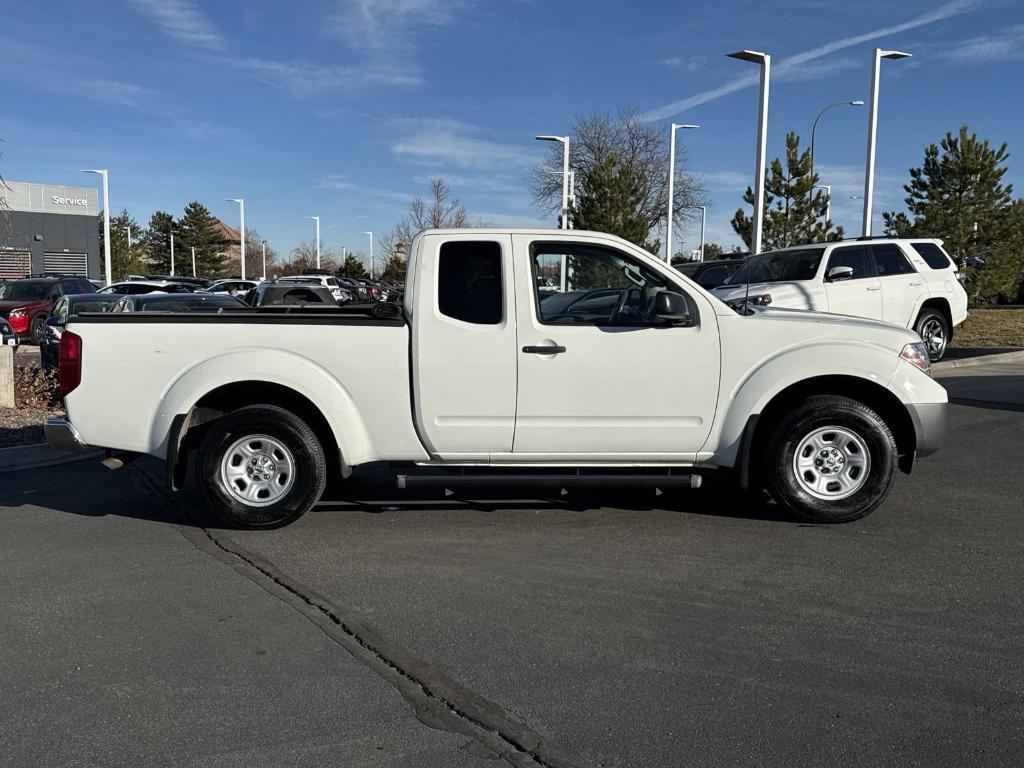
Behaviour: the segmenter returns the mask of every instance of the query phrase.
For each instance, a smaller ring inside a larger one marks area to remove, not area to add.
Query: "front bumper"
[[[948,403],[919,403],[906,406],[914,425],[916,436],[916,457],[923,457],[933,454],[942,448],[945,442],[947,428],[948,408]]]
[[[87,445],[83,443],[77,429],[65,418],[47,418],[44,423],[44,433],[48,444],[55,449],[64,452],[81,452],[88,449]]]

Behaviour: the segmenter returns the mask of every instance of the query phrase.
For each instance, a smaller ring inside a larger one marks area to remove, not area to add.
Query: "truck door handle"
[[[566,347],[558,345],[553,346],[524,346],[522,349],[523,353],[534,354],[556,354],[566,352]]]
[[[913,281],[909,283],[909,286],[920,286],[924,284],[922,281]]]
[[[880,290],[880,286],[868,286],[866,289],[869,291],[876,291]]]

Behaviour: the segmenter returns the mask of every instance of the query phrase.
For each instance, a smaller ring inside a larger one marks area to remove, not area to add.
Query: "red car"
[[[38,344],[42,337],[46,321],[56,300],[66,294],[92,293],[96,291],[95,286],[83,277],[72,277],[51,277],[29,278],[11,281],[0,284],[0,317],[6,318],[19,340]]]

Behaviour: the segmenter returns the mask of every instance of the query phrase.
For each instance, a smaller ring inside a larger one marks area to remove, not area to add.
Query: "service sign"
[[[98,215],[98,197],[96,188],[74,187],[13,181],[0,182],[0,197],[9,211],[81,215],[94,216]]]

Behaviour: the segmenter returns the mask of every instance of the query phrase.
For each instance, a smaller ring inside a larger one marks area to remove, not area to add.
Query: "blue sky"
[[[724,58],[727,52],[744,48],[771,52],[774,66],[769,127],[769,157],[780,154],[786,130],[797,130],[807,142],[817,110],[833,101],[867,97],[873,47],[909,50],[914,58],[883,63],[875,211],[901,206],[908,166],[920,164],[924,146],[965,122],[982,136],[1022,151],[1024,108],[1020,83],[1024,60],[1024,8],[1018,0],[889,1],[771,0],[709,3],[528,0],[266,0],[260,1],[126,0],[86,3],[50,0],[42,3],[7,3],[1,12],[0,174],[16,180],[83,185],[92,183],[78,168],[109,167],[112,209],[126,208],[144,223],[155,208],[178,214],[189,200],[199,199],[227,222],[237,226],[237,206],[223,199],[245,196],[247,220],[283,254],[313,234],[309,215],[321,215],[323,245],[366,251],[365,230],[388,231],[433,175],[446,177],[473,217],[508,226],[548,224],[531,203],[527,188],[530,167],[544,156],[545,146],[531,139],[537,133],[567,133],[576,114],[630,107],[665,125],[672,120],[702,125],[684,134],[691,169],[704,177],[709,193],[708,240],[738,243],[728,223],[753,175],[757,99],[756,66]],[[831,110],[819,125],[816,164],[824,182],[833,184],[833,219],[858,234],[862,188],[867,114],[863,106]],[[1010,180],[1021,186],[1024,161],[1012,158]],[[684,247],[696,247],[699,233],[693,226],[682,237]]]

